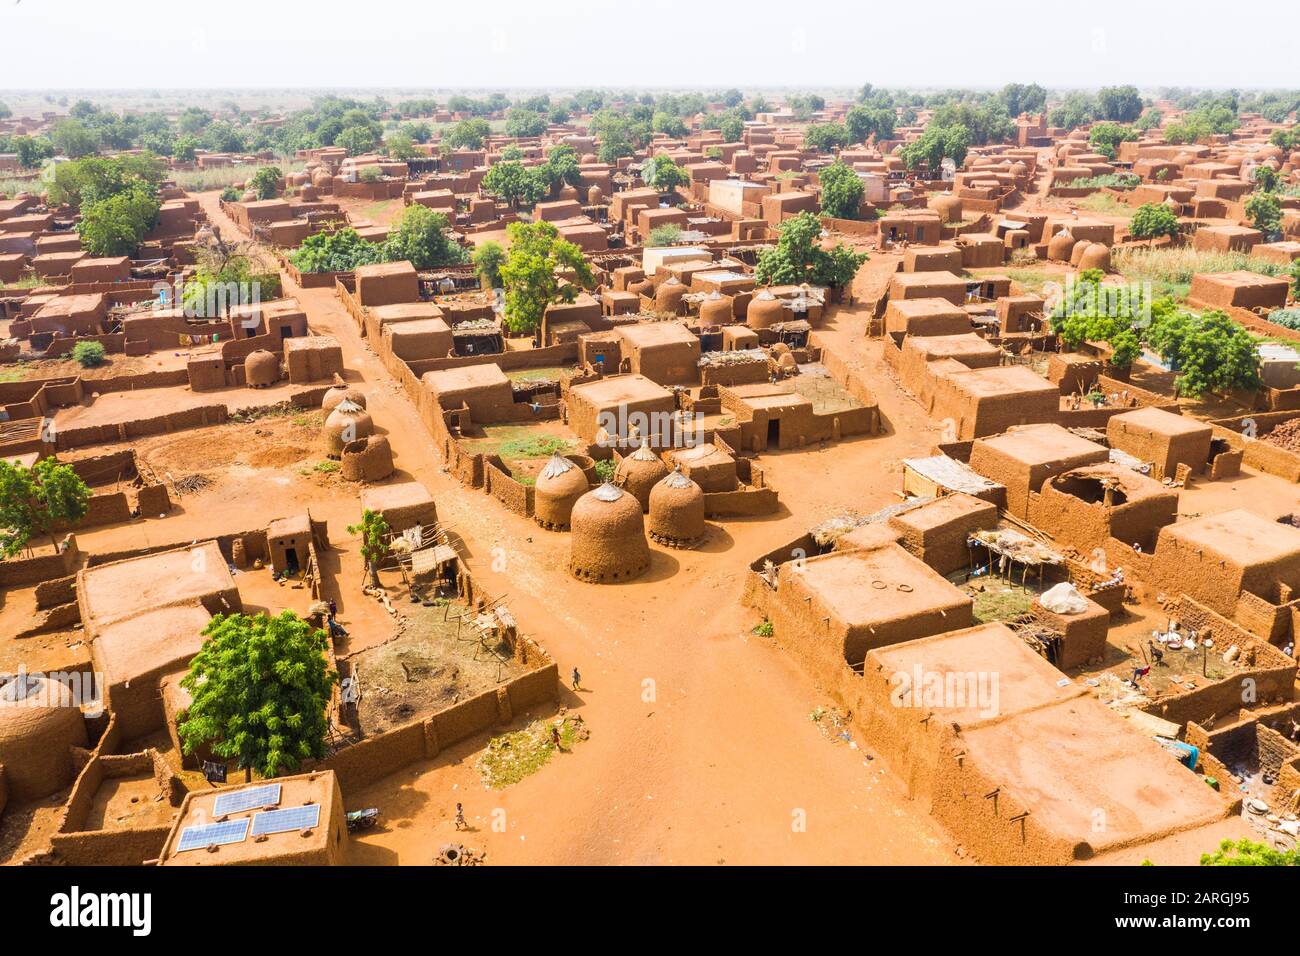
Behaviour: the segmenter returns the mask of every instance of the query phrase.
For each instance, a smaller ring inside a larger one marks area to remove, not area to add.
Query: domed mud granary
[[[281,370],[281,364],[279,356],[266,350],[258,349],[248,355],[244,362],[246,384],[251,387],[258,388],[268,387],[279,381]]]
[[[1087,247],[1080,257],[1078,267],[1081,271],[1096,269],[1105,272],[1111,272],[1111,249],[1102,243],[1093,243]]]
[[[367,405],[366,395],[355,386],[341,385],[336,385],[326,391],[322,400],[321,408],[323,413],[328,416],[345,398],[364,409]]]
[[[325,420],[324,433],[327,457],[339,459],[343,449],[347,444],[372,435],[374,431],[373,420],[366,410],[359,405],[345,399],[337,405]]]
[[[746,316],[746,324],[753,329],[765,329],[786,320],[785,309],[781,301],[765,289],[753,297],[749,304]]]
[[[668,474],[668,469],[661,458],[647,444],[643,444],[620,461],[615,471],[614,484],[631,494],[637,499],[643,512],[648,509],[650,494],[654,486]]]
[[[345,444],[340,456],[341,474],[345,480],[371,482],[383,480],[393,474],[394,469],[393,454],[388,440],[385,436],[371,435]]]
[[[4,766],[9,796],[12,801],[36,800],[56,792],[73,783],[76,773],[71,747],[87,747],[87,734],[83,715],[67,685],[41,676],[20,673],[0,689],[0,765]]]
[[[1093,243],[1089,240],[1078,240],[1072,248],[1069,260],[1070,265],[1077,268],[1084,254]]]
[[[669,278],[660,285],[655,294],[655,311],[660,312],[665,312],[677,315],[682,314],[684,298],[688,290],[686,286],[674,276]]]
[[[653,282],[649,278],[645,278],[632,283],[628,287],[628,291],[637,295],[652,298],[655,294],[655,290]]]
[[[569,530],[572,511],[576,503],[589,489],[589,484],[583,470],[571,460],[555,452],[537,476],[534,491],[534,520],[545,529],[556,531]]]
[[[649,534],[652,540],[669,547],[678,548],[691,548],[704,536],[706,530],[704,494],[700,486],[677,469],[652,487],[649,504]]]
[[[1075,239],[1067,230],[1063,229],[1051,237],[1048,244],[1048,259],[1053,261],[1068,262],[1075,244]]]
[[[642,510],[635,497],[607,482],[583,495],[574,506],[571,515],[571,554],[569,568],[572,576],[589,583],[612,583],[636,579],[650,567],[650,553],[645,534]]]
[[[712,326],[719,326],[730,325],[734,320],[733,301],[731,297],[723,295],[715,290],[707,295],[701,302],[699,308],[699,317],[702,324]]]

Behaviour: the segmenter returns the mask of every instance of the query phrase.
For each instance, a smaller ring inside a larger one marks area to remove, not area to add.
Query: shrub
[[[72,358],[84,368],[92,368],[100,366],[105,361],[106,355],[105,347],[99,341],[84,341],[76,343],[72,351]]]
[[[1270,322],[1292,330],[1300,330],[1300,307],[1292,307],[1286,308],[1276,309],[1269,314],[1267,318]]]
[[[653,247],[670,246],[680,241],[682,231],[679,225],[673,224],[667,224],[652,229],[649,235],[648,245]]]
[[[257,196],[258,200],[267,200],[275,198],[279,190],[279,184],[283,178],[283,174],[280,169],[274,166],[265,166],[258,169],[249,182],[249,187]]]
[[[1132,236],[1139,239],[1148,239],[1160,236],[1177,236],[1180,230],[1178,218],[1171,209],[1161,203],[1146,203],[1139,207],[1130,222],[1129,228]]]

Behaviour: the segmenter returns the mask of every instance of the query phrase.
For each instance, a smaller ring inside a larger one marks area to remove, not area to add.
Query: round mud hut
[[[668,469],[661,458],[647,444],[643,444],[620,461],[615,471],[614,484],[633,495],[639,503],[643,512],[648,509],[651,489],[668,474]]]
[[[337,405],[325,420],[324,433],[327,457],[339,459],[345,446],[360,439],[368,437],[374,433],[373,420],[367,411],[359,405],[346,399]]]
[[[649,568],[650,554],[645,535],[642,511],[635,497],[607,482],[583,495],[574,506],[571,515],[571,552],[569,570],[575,578],[590,583],[611,583],[636,579]]]
[[[677,469],[654,486],[650,494],[648,527],[651,539],[668,547],[679,548],[692,548],[704,535],[706,530],[704,493],[698,484]]]
[[[279,356],[267,350],[259,349],[250,353],[245,360],[244,366],[246,385],[255,388],[263,388],[271,386],[278,382],[281,374],[281,362]]]
[[[699,308],[699,317],[701,324],[708,326],[724,326],[732,324],[734,320],[733,299],[722,294],[715,290],[707,295],[701,302]]]
[[[1076,241],[1068,230],[1063,229],[1051,237],[1048,243],[1048,259],[1054,261],[1069,262]]]
[[[1107,273],[1111,271],[1111,255],[1110,248],[1103,243],[1091,243],[1079,257],[1078,268],[1082,271],[1096,269]]]
[[[340,458],[341,474],[345,480],[369,482],[380,481],[390,476],[394,470],[393,452],[386,436],[372,435],[345,444],[342,449]]]
[[[534,486],[534,519],[541,527],[555,531],[569,530],[572,511],[578,500],[589,491],[589,484],[583,470],[575,463],[556,451],[539,473]]]
[[[347,385],[336,385],[327,390],[324,395],[321,406],[322,411],[327,417],[344,399],[348,400],[364,409],[367,405],[366,395],[356,387]]]
[[[655,292],[655,311],[680,315],[683,311],[684,298],[689,289],[674,276],[664,281]]]
[[[87,746],[87,734],[83,715],[67,685],[44,677],[20,673],[0,689],[0,765],[4,766],[10,799],[23,801],[43,798],[71,784],[77,774],[70,748]]]
[[[770,291],[764,289],[753,297],[749,304],[746,316],[746,324],[753,329],[766,329],[778,323],[785,321],[785,308],[781,301],[774,296]]]

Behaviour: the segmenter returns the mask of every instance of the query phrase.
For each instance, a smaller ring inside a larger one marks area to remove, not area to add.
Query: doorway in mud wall
[[[767,448],[772,449],[779,448],[780,444],[780,420],[777,418],[768,419],[767,430]]]

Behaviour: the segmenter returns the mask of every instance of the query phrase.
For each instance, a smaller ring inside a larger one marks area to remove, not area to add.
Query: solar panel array
[[[252,832],[254,836],[295,831],[318,827],[321,807],[317,804],[308,805],[258,813],[253,816]]]
[[[176,852],[205,848],[212,845],[226,845],[243,842],[248,834],[249,821],[246,817],[241,819],[210,824],[186,827],[182,830]]]
[[[214,802],[213,811],[214,818],[280,804],[281,796],[281,784],[270,784],[219,795]]]

